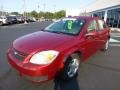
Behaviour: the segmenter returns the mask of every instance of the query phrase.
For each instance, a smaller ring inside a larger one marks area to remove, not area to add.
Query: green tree
[[[65,17],[65,12],[66,11],[63,10],[59,11],[55,13],[54,12],[54,17],[58,19],[64,17]]]
[[[58,19],[64,17],[65,17],[65,11],[63,10],[53,13],[49,12],[46,12],[40,11],[38,14],[35,10],[31,12],[25,12],[25,16],[29,17],[33,16],[31,17],[39,18],[43,17],[47,19],[54,19],[54,18]]]
[[[12,15],[19,15],[19,13],[17,12],[11,12]]]
[[[45,14],[45,18],[51,19],[55,18],[54,17],[53,18],[54,14],[50,12],[46,12]]]
[[[45,17],[45,13],[41,11],[41,13],[40,11],[38,16],[40,16],[37,18]]]
[[[37,19],[38,15],[38,14],[35,10],[31,12],[31,16],[36,17]]]

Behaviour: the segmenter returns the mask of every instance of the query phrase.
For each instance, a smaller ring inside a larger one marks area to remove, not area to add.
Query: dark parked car
[[[7,18],[10,23],[8,24],[14,24],[18,23],[16,16],[7,16]]]
[[[54,22],[50,25],[44,29],[44,30],[29,34],[15,40],[12,45],[8,50],[7,55],[9,64],[19,72],[21,76],[25,77],[33,81],[37,82],[41,82],[49,80],[54,78],[58,76],[66,80],[70,79],[76,75],[79,69],[79,65],[86,60],[89,60],[86,58],[88,58],[94,54],[99,50],[104,50],[104,51],[108,49],[108,47],[110,36],[110,28],[106,25],[104,21],[94,17],[84,17],[80,16],[82,17],[72,17],[64,18]]]

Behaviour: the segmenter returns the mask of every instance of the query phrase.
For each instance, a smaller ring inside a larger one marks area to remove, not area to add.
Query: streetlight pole
[[[45,8],[46,10],[46,4],[44,2],[43,7],[44,11],[43,9],[45,16],[44,17],[46,20]]]
[[[26,16],[25,14],[26,10],[26,2],[27,1],[23,0],[23,14],[25,18]]]
[[[40,5],[38,5],[38,18],[40,18],[39,14],[40,12],[39,13]]]
[[[1,16],[3,16],[4,10],[3,9],[3,5],[1,5]]]
[[[25,18],[25,25],[27,23],[26,18],[27,20],[26,13],[26,0],[23,0],[23,7],[24,11],[23,9],[24,13],[23,14]]]
[[[44,12],[45,12],[46,6],[45,2],[43,5]]]
[[[55,14],[56,11],[56,5],[53,5],[53,10]]]

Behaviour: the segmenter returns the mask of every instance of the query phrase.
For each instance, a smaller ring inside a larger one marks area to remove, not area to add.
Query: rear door
[[[97,20],[98,24],[98,31],[97,31],[99,36],[100,42],[99,42],[101,49],[102,47],[106,42],[108,40],[109,34],[109,29],[106,24],[103,20]]]

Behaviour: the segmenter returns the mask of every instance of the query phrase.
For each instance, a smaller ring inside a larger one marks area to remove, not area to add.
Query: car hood
[[[73,41],[74,37],[74,36],[62,34],[58,34],[49,32],[38,31],[40,32],[37,32],[23,36],[20,38],[16,39],[13,43],[13,48],[15,48],[15,49],[25,53],[30,54],[32,52],[33,52],[37,50],[41,50],[39,51],[44,50],[55,50],[61,46],[63,46],[61,45],[70,41]]]

